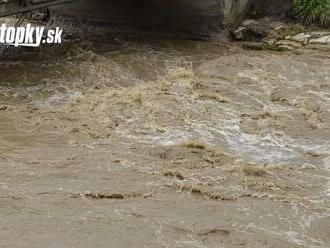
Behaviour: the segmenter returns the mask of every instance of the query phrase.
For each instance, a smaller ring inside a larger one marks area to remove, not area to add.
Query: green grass
[[[295,18],[299,20],[304,24],[309,25],[315,23],[319,24],[324,27],[330,27],[330,0],[293,0],[293,14]]]

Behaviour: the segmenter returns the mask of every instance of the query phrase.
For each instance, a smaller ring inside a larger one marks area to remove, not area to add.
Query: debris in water
[[[184,180],[184,177],[181,172],[177,171],[168,171],[163,174],[167,177],[175,177],[180,180]]]
[[[265,175],[267,171],[266,170],[264,167],[250,163],[246,163],[244,164],[243,164],[242,168],[245,174],[255,176],[261,176]]]
[[[78,198],[82,197],[94,199],[124,199],[124,195],[119,193],[96,193],[86,192],[88,193],[84,193],[76,194],[72,195],[73,198]]]
[[[75,127],[71,129],[70,128],[69,133],[79,133],[83,130],[79,129],[81,128]]]
[[[216,93],[204,92],[203,93],[199,93],[197,96],[198,99],[203,100],[215,100],[221,103],[226,103],[230,102],[230,99],[229,98]]]
[[[236,200],[236,197],[234,196],[229,195],[226,193],[212,192],[208,190],[203,188],[202,186],[195,184],[181,183],[183,184],[174,184],[174,187],[180,190],[181,191],[190,192],[191,194],[201,196],[209,199],[212,200],[231,201]]]
[[[8,109],[8,106],[0,106],[0,111],[4,111]]]
[[[97,133],[91,132],[90,131],[89,136],[90,136],[94,139],[100,139],[101,137],[101,135]]]
[[[230,235],[230,231],[226,229],[218,228],[213,228],[215,229],[204,230],[206,231],[201,231],[197,234],[200,236],[207,236],[207,235],[220,233],[227,236],[228,235]]]
[[[191,140],[187,141],[186,141],[182,143],[182,146],[185,147],[195,149],[205,149],[206,147],[205,145]]]

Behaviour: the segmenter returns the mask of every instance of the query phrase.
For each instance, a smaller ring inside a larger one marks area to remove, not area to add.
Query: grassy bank
[[[293,14],[295,18],[299,20],[303,23],[307,25],[314,23],[317,23],[324,27],[330,27],[330,0],[294,0],[293,7]]]

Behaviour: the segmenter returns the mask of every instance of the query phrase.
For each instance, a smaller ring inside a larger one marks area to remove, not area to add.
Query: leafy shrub
[[[329,27],[330,25],[330,0],[293,0],[293,13],[294,17],[301,21],[303,23],[308,25],[314,23],[318,23],[323,26],[325,27]]]

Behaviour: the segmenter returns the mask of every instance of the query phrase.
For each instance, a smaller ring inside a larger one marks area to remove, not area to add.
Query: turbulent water
[[[0,247],[282,247],[329,247],[330,238],[330,51],[306,48],[296,52],[246,51],[237,44],[216,40],[206,41],[174,35],[165,35],[146,30],[134,31],[116,27],[85,26],[81,31],[67,25],[71,33],[66,34],[64,45],[37,49],[6,49],[0,60]]]

